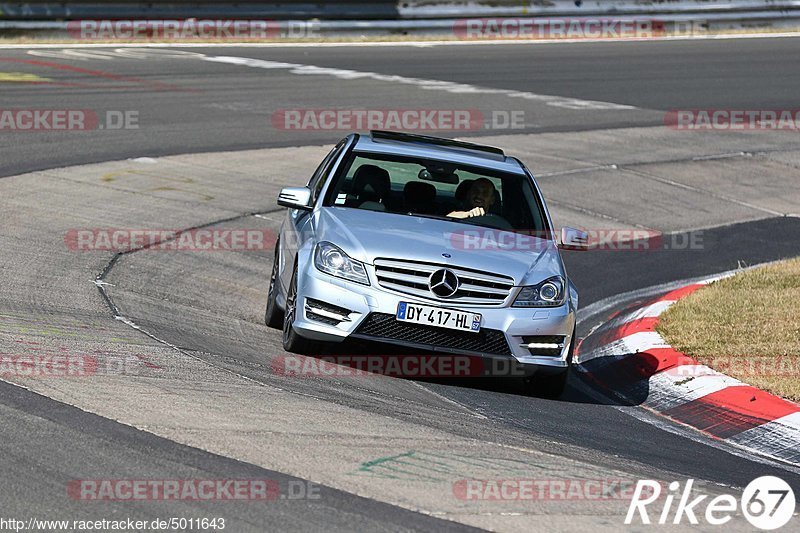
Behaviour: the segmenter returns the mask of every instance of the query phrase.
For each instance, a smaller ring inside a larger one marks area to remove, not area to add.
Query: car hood
[[[370,264],[377,258],[389,258],[428,262],[469,268],[511,276],[517,285],[535,284],[554,275],[564,276],[564,270],[558,250],[552,240],[455,222],[421,217],[339,207],[324,207],[314,214],[316,240],[332,242],[354,259]]]

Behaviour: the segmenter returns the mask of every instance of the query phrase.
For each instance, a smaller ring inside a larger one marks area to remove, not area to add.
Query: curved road
[[[399,46],[375,47],[0,50],[0,71],[38,76],[38,83],[2,83],[3,108],[135,111],[139,129],[68,132],[0,132],[3,215],[0,262],[6,277],[0,297],[0,351],[10,355],[33,352],[87,354],[126,364],[122,373],[88,379],[53,380],[3,376],[32,390],[0,382],[0,413],[6,428],[1,467],[15,483],[0,491],[0,502],[8,515],[62,518],[224,516],[240,530],[332,528],[346,530],[438,529],[448,525],[524,531],[534,520],[550,529],[617,528],[624,514],[624,503],[583,502],[572,509],[546,502],[510,507],[458,500],[451,488],[459,479],[511,477],[699,479],[712,493],[719,485],[739,488],[757,476],[773,474],[800,488],[798,469],[758,460],[657,419],[638,407],[614,405],[574,376],[567,394],[559,402],[523,397],[500,381],[436,382],[294,379],[276,374],[270,365],[281,354],[278,334],[260,325],[271,253],[75,253],[64,246],[64,235],[74,228],[184,228],[208,225],[276,231],[281,218],[273,200],[280,186],[302,182],[341,132],[284,130],[272,120],[277,110],[301,108],[403,109],[473,109],[483,114],[522,111],[526,125],[516,130],[483,129],[458,133],[503,146],[535,168],[558,222],[603,229],[648,227],[668,233],[671,249],[566,254],[567,266],[581,292],[581,307],[635,289],[800,254],[797,184],[800,153],[795,132],[676,132],[662,126],[666,110],[687,108],[796,109],[800,39],[744,40],[548,45]],[[277,479],[283,486],[303,480],[321,483],[321,497],[267,505],[178,502],[85,502],[64,495],[69,480],[84,479]],[[676,244],[687,234],[700,244],[690,250]],[[90,282],[102,271],[102,295]]]

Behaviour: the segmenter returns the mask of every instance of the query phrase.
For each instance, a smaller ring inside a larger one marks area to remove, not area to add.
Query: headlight
[[[520,292],[513,303],[513,307],[556,307],[564,304],[565,294],[565,285],[564,281],[559,275],[548,279],[535,286],[526,286]]]
[[[363,263],[352,259],[339,248],[328,242],[322,242],[317,245],[314,256],[314,263],[317,269],[330,275],[342,278],[362,284],[369,285],[368,277]]]

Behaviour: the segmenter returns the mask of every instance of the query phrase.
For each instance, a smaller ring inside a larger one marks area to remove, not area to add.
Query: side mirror
[[[558,247],[563,250],[580,251],[585,251],[589,249],[589,236],[587,232],[569,227],[564,227],[561,231],[561,242]]]
[[[281,190],[277,200],[278,205],[289,208],[306,210],[310,210],[313,208],[310,204],[312,195],[312,191],[307,187],[289,187]]]

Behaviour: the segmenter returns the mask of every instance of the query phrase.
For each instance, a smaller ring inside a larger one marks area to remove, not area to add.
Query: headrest
[[[404,188],[404,197],[407,202],[411,202],[416,204],[429,203],[435,201],[436,195],[436,188],[431,184],[420,181],[411,181],[406,184]]]
[[[357,169],[354,175],[353,184],[353,193],[360,199],[364,200],[368,199],[379,200],[385,199],[389,194],[391,187],[391,183],[389,173],[384,169],[374,165],[368,164],[364,164]]]
[[[468,192],[475,180],[469,179],[461,182],[458,186],[455,192],[455,197],[457,201],[461,202],[465,202]]]

